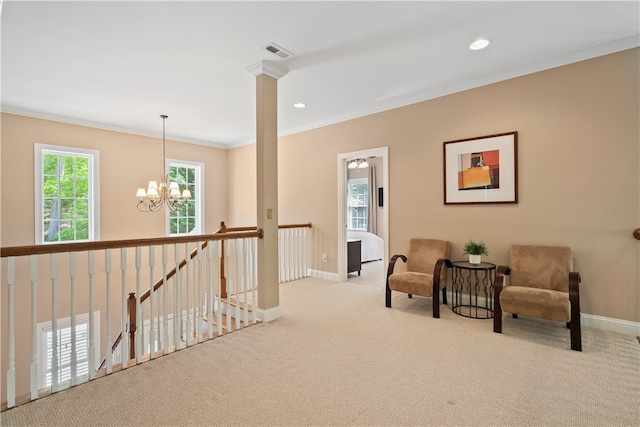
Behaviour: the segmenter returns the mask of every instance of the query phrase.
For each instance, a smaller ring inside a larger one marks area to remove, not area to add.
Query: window
[[[99,239],[97,207],[98,200],[99,152],[94,150],[56,146],[35,143],[35,169],[36,243],[58,243]]]
[[[354,230],[367,230],[368,212],[368,183],[367,179],[354,179],[348,181],[347,188],[348,186],[348,228]]]
[[[52,383],[53,367],[53,334],[51,321],[38,324],[39,338],[38,352],[40,370],[39,381],[39,388],[50,387]],[[57,345],[58,383],[66,382],[71,380],[71,365],[72,355],[71,350],[72,344],[71,340],[72,336],[71,318],[57,320]],[[84,314],[76,317],[75,333],[77,361],[77,379],[85,375],[88,380],[89,368],[89,314]],[[99,338],[99,327],[100,312],[94,312],[94,336]],[[95,339],[96,351],[96,363],[99,353],[99,339]]]
[[[169,235],[192,234],[202,234],[204,231],[204,216],[203,212],[204,202],[203,198],[204,190],[204,163],[180,161],[169,161],[169,173],[170,181],[174,181],[178,183],[181,192],[185,188],[190,190],[192,197],[189,201],[187,209],[182,209],[175,211],[169,210]]]

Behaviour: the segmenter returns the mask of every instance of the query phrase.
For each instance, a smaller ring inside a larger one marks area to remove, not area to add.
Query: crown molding
[[[290,135],[339,123],[398,108],[461,92],[543,71],[631,49],[640,47],[640,36],[635,35],[630,37],[618,40],[573,53],[511,69],[503,72],[486,75],[456,85],[442,85],[437,87],[414,92],[386,99],[359,109],[348,114],[325,121],[319,121],[296,128],[291,128],[278,133],[279,137]],[[250,139],[234,145],[240,146],[252,144]]]
[[[113,126],[61,116],[20,109],[6,106],[2,106],[0,112],[4,113],[45,120],[86,127],[103,130],[147,137],[158,138],[158,133],[145,132],[138,130]],[[223,149],[229,148],[228,144],[193,139],[167,135],[166,139],[172,141]]]
[[[287,74],[288,70],[283,69],[268,62],[263,60],[253,65],[246,68],[246,71],[255,76],[258,76],[262,74],[265,74],[276,79],[279,79]]]

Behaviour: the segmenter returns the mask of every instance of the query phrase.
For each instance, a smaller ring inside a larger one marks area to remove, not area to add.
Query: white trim
[[[196,170],[196,223],[197,223],[195,231],[188,234],[205,234],[205,228],[205,162],[198,162],[174,159],[166,159],[165,166],[165,170],[169,171],[171,166],[195,168]],[[170,209],[165,209],[165,220],[166,236],[176,236],[183,235],[183,233],[177,233],[171,234],[169,221],[170,217]]]
[[[300,126],[278,131],[278,137],[282,137],[324,127],[375,114],[466,91],[523,76],[536,73],[579,62],[639,47],[638,35],[634,35],[629,37],[557,57],[518,67],[512,69],[451,84],[444,84],[417,91],[404,95],[385,99],[327,120],[320,120]],[[255,143],[255,139],[250,139],[229,144],[224,147],[231,149]]]
[[[42,183],[42,160],[43,152],[47,151],[57,153],[64,153],[74,155],[84,155],[88,157],[90,163],[89,172],[89,185],[91,190],[89,197],[89,218],[90,224],[88,241],[96,241],[100,240],[100,152],[96,150],[78,147],[72,147],[35,143],[34,146],[34,192],[35,234],[34,238],[35,244],[72,243],[78,241],[50,242],[44,242],[42,238],[43,234],[43,214],[42,194],[43,190]]]
[[[280,305],[276,307],[274,307],[264,310],[257,307],[256,312],[257,319],[264,323],[269,322],[277,319],[282,317]]]
[[[45,120],[74,125],[109,131],[154,138],[158,137],[158,131],[148,132],[134,129],[108,125],[64,116],[21,109],[16,107],[3,105],[0,111],[3,113]],[[215,148],[224,149],[228,149],[235,148],[226,143],[193,139],[177,136],[167,135],[165,139],[177,142]]]
[[[626,335],[640,337],[640,323],[618,319],[599,316],[585,313],[581,313],[580,319],[581,327],[584,328],[591,328],[606,331],[610,331]],[[447,291],[447,295],[449,303],[447,306],[450,307],[454,295],[449,291]],[[463,304],[469,304],[469,295],[463,293],[462,298]],[[478,301],[479,305],[486,305],[486,297],[478,297]]]
[[[246,68],[246,71],[253,75],[257,77],[258,76],[264,74],[276,79],[279,79],[285,76],[288,72],[288,70],[281,68],[270,63],[266,61],[262,60]]]
[[[638,337],[640,336],[640,323],[617,319],[582,313],[581,316],[581,326],[596,329],[607,331],[611,331],[626,335]]]
[[[373,156],[382,158],[383,173],[382,186],[385,190],[383,194],[383,229],[382,238],[384,242],[384,261],[389,259],[389,215],[390,210],[389,199],[389,146],[375,148],[346,153],[337,154],[337,168],[338,172],[337,187],[338,201],[337,206],[338,210],[337,229],[337,264],[338,269],[337,273],[338,281],[347,281],[348,276],[346,259],[347,249],[347,241],[346,232],[347,220],[346,209],[347,187],[347,160],[354,158],[366,157]]]
[[[308,269],[308,275],[311,277],[324,280],[337,282],[338,280],[338,274],[325,271],[322,270]]]

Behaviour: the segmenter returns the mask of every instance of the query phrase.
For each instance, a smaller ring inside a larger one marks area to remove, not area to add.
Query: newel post
[[[136,315],[136,298],[135,293],[129,293],[129,297],[127,300],[127,312],[128,326],[127,328],[129,336],[129,359],[135,359],[136,355],[135,348],[135,335],[137,322]]]

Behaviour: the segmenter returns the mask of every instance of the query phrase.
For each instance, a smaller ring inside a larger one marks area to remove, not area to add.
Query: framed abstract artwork
[[[504,133],[452,141],[443,142],[444,170],[444,204],[518,203],[517,156],[517,132]]]

